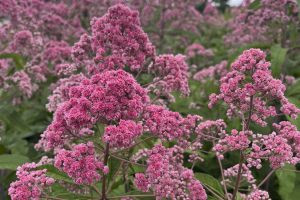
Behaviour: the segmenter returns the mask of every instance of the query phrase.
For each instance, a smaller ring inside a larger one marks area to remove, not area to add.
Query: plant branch
[[[272,169],[265,178],[261,181],[257,187],[259,188],[260,187],[268,180],[275,171],[275,169]]]
[[[102,193],[101,200],[107,200],[106,193],[106,175],[103,175],[102,182]],[[105,148],[104,163],[105,167],[107,165],[109,156],[109,143],[107,143]]]
[[[208,191],[214,195],[216,195],[214,196],[220,200],[223,200],[223,198],[221,197],[211,189],[207,186],[203,184],[203,187],[207,189]]]
[[[223,168],[222,163],[219,157],[217,156],[216,155],[219,166],[221,174],[221,177],[223,182],[223,186],[225,193],[225,199],[229,199],[227,188],[226,184],[225,179]],[[213,143],[215,147],[215,142],[213,142]]]
[[[240,151],[240,158],[238,171],[237,178],[235,186],[232,197],[232,200],[235,200],[239,187],[242,175],[242,168],[244,160],[244,156],[242,151]],[[255,97],[251,96],[250,98],[250,102],[249,115],[245,125],[243,128],[243,131],[248,131],[249,129],[252,113],[253,107],[253,98]]]
[[[238,171],[237,178],[233,193],[232,198],[232,200],[235,200],[239,187],[242,175],[242,166],[244,161],[244,157],[242,151],[240,151],[240,158]]]

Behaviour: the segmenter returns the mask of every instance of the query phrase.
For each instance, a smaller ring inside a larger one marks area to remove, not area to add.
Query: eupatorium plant
[[[245,51],[227,68],[229,61],[223,60],[218,64],[195,73],[194,78],[204,84],[210,78],[220,85],[218,94],[210,94],[208,108],[213,109],[219,101],[227,110],[227,118],[220,115],[215,119],[206,119],[196,114],[180,113],[170,109],[176,92],[186,96],[190,95],[189,78],[189,68],[184,55],[158,54],[159,50],[151,42],[140,21],[139,13],[124,4],[117,4],[109,8],[105,15],[91,19],[91,33],[78,28],[76,21],[68,21],[70,15],[78,16],[72,11],[83,10],[94,4],[87,0],[85,5],[71,3],[62,1],[58,4],[31,0],[27,5],[24,1],[14,1],[10,4],[0,3],[0,9],[9,10],[19,9],[20,13],[11,16],[11,23],[28,17],[37,15],[34,19],[47,17],[62,24],[36,21],[38,28],[31,23],[27,30],[15,29],[13,42],[8,42],[8,49],[29,48],[25,51],[31,64],[49,66],[47,73],[35,73],[41,80],[46,81],[45,75],[54,73],[58,80],[51,87],[52,94],[48,98],[47,110],[54,114],[51,122],[41,135],[39,141],[35,146],[36,150],[43,151],[49,156],[36,163],[26,163],[17,169],[17,181],[11,182],[8,193],[13,200],[48,199],[58,200],[67,199],[158,199],[198,200],[215,199],[236,200],[237,198],[247,200],[261,200],[270,199],[270,195],[261,187],[275,171],[288,164],[295,165],[300,162],[300,132],[287,118],[296,119],[300,111],[285,95],[286,87],[280,80],[273,77],[270,68],[271,64],[267,59],[266,53],[259,49],[250,49]],[[190,12],[186,19],[198,17],[192,0],[175,4],[167,0],[160,4],[156,0],[144,9],[162,9],[158,26],[164,26],[166,22],[182,17],[183,13],[176,15],[185,4]],[[4,85],[8,79],[17,84],[28,98],[38,86],[31,84],[31,74],[24,69],[5,78]],[[215,54],[196,42],[186,49],[188,58],[200,56],[211,57]],[[208,156],[216,161],[214,166],[209,162],[210,167],[219,168],[220,180],[203,173]],[[173,28],[197,28],[193,21],[187,24],[177,20],[169,25]],[[260,170],[264,167],[270,169],[270,173],[259,182],[252,170]],[[231,155],[238,155],[240,160],[230,166],[224,164]],[[38,44],[36,29],[45,35],[45,40]],[[9,62],[0,60],[1,69],[7,70]],[[213,7],[206,7],[205,13],[217,14]],[[61,34],[57,28],[67,24],[66,33]],[[67,41],[74,37],[79,40],[71,47]],[[270,132],[259,132],[261,127],[270,127]],[[48,8],[53,12],[53,16],[46,15]],[[165,37],[162,31],[159,36]],[[228,123],[233,119],[235,123]]]

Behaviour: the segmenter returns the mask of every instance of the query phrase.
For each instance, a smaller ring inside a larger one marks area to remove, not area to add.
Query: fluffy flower
[[[143,116],[145,129],[148,130],[153,134],[161,138],[162,139],[170,140],[179,139],[180,137],[187,136],[190,132],[187,126],[186,120],[177,112],[173,112],[165,109],[164,107],[155,105],[150,105],[145,108],[145,111]]]
[[[79,85],[66,88],[68,93],[68,100],[63,103],[61,103],[54,113],[54,120],[48,127],[46,131],[42,134],[42,138],[37,147],[38,148],[50,149],[61,145],[71,138],[81,136],[81,129],[91,129],[95,123],[102,122],[106,124],[113,121],[118,121],[122,119],[127,120],[133,120],[140,116],[144,108],[144,106],[148,104],[149,100],[147,93],[135,80],[130,74],[122,70],[117,71],[107,71],[103,73],[94,75],[89,79],[83,80]]]
[[[117,69],[121,69],[127,66],[133,71],[140,70],[147,57],[153,57],[155,53],[154,47],[150,42],[146,34],[142,29],[140,24],[138,12],[134,11],[127,7],[121,4],[110,7],[107,14],[100,18],[93,20],[91,24],[92,26],[92,46],[93,50],[96,54],[95,60],[98,65],[98,71]]]
[[[196,73],[193,77],[194,79],[203,83],[204,81],[205,83],[207,79],[218,80],[222,77],[226,75],[228,71],[227,70],[227,61],[223,61],[218,64],[201,70]]]
[[[153,149],[146,151],[145,153],[148,158],[147,161],[147,168],[145,174],[140,173],[136,175],[135,182],[138,188],[144,191],[148,191],[149,188],[151,188],[158,199],[166,198],[175,199],[183,199],[204,200],[208,199],[206,193],[201,184],[198,180],[194,178],[193,171],[183,167],[182,158],[182,154],[183,150],[177,147],[175,147],[168,149],[160,145],[156,145]]]
[[[188,58],[192,58],[197,56],[210,57],[214,55],[212,51],[213,50],[208,49],[205,49],[202,45],[198,43],[195,43],[187,47],[186,52],[186,54]]]
[[[95,154],[94,146],[92,142],[88,142],[87,144],[79,144],[72,147],[72,150],[68,150],[62,149],[56,154],[54,161],[54,166],[63,171],[69,176],[73,179],[76,184],[91,184],[95,182],[100,180],[101,176],[98,171],[99,170],[104,171],[105,166],[102,162],[98,160]]]
[[[70,99],[69,95],[69,91],[71,87],[78,85],[86,78],[83,74],[76,74],[78,75],[73,75],[67,78],[65,78],[59,79],[59,81],[50,87],[53,90],[51,95],[48,98],[49,103],[46,106],[48,110],[48,111],[53,112],[57,109],[58,105]]]
[[[17,84],[20,91],[20,92],[24,94],[24,96],[28,97],[28,98],[32,96],[33,92],[37,90],[37,86],[34,84],[33,84],[31,79],[25,71],[19,71],[15,73],[10,78],[13,82]]]
[[[106,127],[105,130],[103,137],[103,141],[110,144],[111,147],[117,147],[121,148],[124,147],[128,147],[132,145],[134,141],[134,139],[142,134],[142,125],[130,120],[121,120],[118,126],[111,125]]]
[[[11,197],[12,200],[23,200],[40,199],[41,196],[43,191],[46,187],[51,185],[54,183],[54,179],[46,176],[46,169],[40,170],[35,170],[38,166],[37,164],[33,163],[27,163],[17,168],[17,176],[18,180],[14,182],[11,183],[8,192]]]
[[[251,142],[250,141],[249,136],[253,135],[251,131],[240,131],[240,132],[234,129],[231,131],[231,135],[227,134],[226,134],[224,138],[220,139],[216,145],[215,144],[214,149],[217,153],[217,157],[218,156],[223,159],[223,155],[222,154],[229,151],[242,150],[246,150],[249,146]]]
[[[220,95],[212,94],[210,97],[210,102],[209,107],[211,108],[218,100],[222,100],[229,106],[228,113],[251,113],[250,119],[258,124],[262,126],[266,126],[265,119],[271,116],[276,116],[276,112],[275,107],[266,105],[270,102],[264,99],[278,100],[281,104],[280,110],[285,114],[289,115],[293,118],[296,118],[300,111],[295,105],[290,103],[284,95],[285,89],[286,89],[283,83],[279,80],[273,78],[269,69],[270,63],[265,60],[266,56],[264,52],[258,49],[251,49],[243,52],[235,62],[231,65],[232,71],[226,74],[221,80],[220,91]]]
[[[152,86],[153,87],[158,88],[160,89],[156,92],[158,96],[160,95],[169,94],[174,91],[179,91],[184,95],[188,95],[190,92],[188,84],[188,66],[183,55],[178,55],[174,56],[174,55],[167,54],[165,55],[161,55],[156,57],[153,65],[150,69],[152,72],[158,75],[153,81],[154,82]]]
[[[262,190],[257,189],[255,190],[248,195],[246,196],[245,200],[271,200],[271,199],[267,191],[264,191]]]

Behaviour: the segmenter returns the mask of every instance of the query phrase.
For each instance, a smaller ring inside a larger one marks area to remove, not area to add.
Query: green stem
[[[102,193],[101,200],[107,200],[106,193],[106,175],[103,175],[102,182]],[[108,162],[109,154],[109,143],[107,143],[105,148],[104,165],[106,166]]]

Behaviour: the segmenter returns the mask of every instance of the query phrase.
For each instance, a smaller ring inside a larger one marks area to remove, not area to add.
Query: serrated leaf
[[[296,173],[291,170],[295,170],[295,166],[289,165],[287,165],[282,168],[276,171],[275,173],[277,177],[279,183],[279,187],[278,192],[282,199],[285,200],[290,200],[290,196],[294,190],[296,178]],[[290,171],[285,171],[285,169],[288,170]]]
[[[286,55],[287,51],[287,49],[285,48],[283,48],[278,44],[271,46],[271,64],[272,75],[275,77],[280,77],[281,72],[281,68],[285,60]]]
[[[199,180],[200,180],[201,183],[209,187],[223,196],[224,196],[224,192],[220,183],[217,179],[212,176],[208,174],[202,173],[195,173],[195,177]]]
[[[17,169],[17,167],[27,162],[29,162],[29,158],[25,156],[16,154],[2,154],[4,155],[0,155],[0,169],[4,169],[15,170]]]

